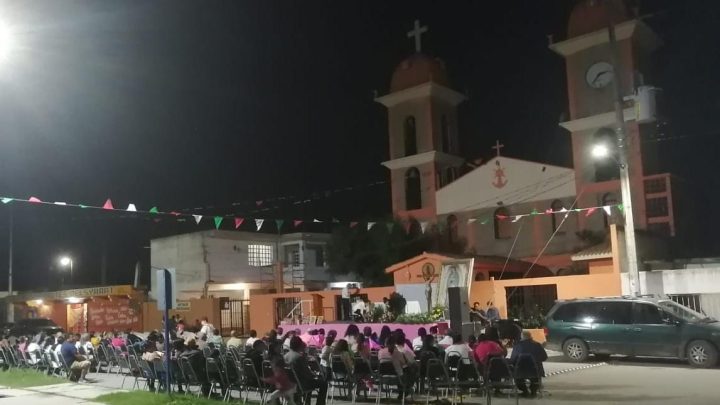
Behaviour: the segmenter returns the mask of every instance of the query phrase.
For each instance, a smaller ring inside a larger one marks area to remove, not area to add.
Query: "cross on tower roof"
[[[421,35],[429,30],[427,26],[420,26],[419,20],[414,20],[414,29],[407,33],[407,37],[410,38],[414,37],[415,45],[415,51],[420,54],[421,50]]]
[[[503,146],[505,145],[501,144],[499,140],[496,140],[496,142],[495,146],[492,147],[492,149],[495,149],[497,153],[497,157],[500,157],[501,152],[501,148],[505,147]]]

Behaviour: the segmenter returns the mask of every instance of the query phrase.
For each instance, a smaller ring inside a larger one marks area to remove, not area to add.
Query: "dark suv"
[[[40,333],[44,333],[47,335],[51,335],[62,331],[62,329],[50,319],[40,318],[36,318],[32,319],[22,319],[17,321],[10,330],[9,334],[16,337],[23,336],[32,336]]]
[[[577,362],[585,361],[591,353],[599,357],[607,357],[612,354],[631,356],[666,357],[685,359],[693,366],[706,368],[715,366],[718,361],[718,350],[720,346],[720,325],[718,321],[668,299],[620,297],[616,298],[595,298],[558,301],[547,314],[545,331],[548,349],[562,351],[567,359]]]

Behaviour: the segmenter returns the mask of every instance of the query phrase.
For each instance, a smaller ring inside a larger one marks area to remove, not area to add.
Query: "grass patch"
[[[23,369],[11,369],[7,371],[0,371],[0,386],[4,386],[12,388],[22,388],[58,384],[69,382],[68,380],[58,378],[49,376],[39,371]]]
[[[173,394],[173,398],[169,398],[166,393],[156,394],[146,391],[134,391],[130,392],[122,392],[107,394],[98,397],[92,400],[98,402],[110,405],[216,405],[224,403],[219,400],[209,400],[205,398],[197,398],[192,395]]]

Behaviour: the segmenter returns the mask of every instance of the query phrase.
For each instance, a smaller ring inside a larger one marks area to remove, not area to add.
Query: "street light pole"
[[[620,168],[620,183],[625,225],[624,231],[626,247],[625,251],[630,293],[634,295],[640,295],[640,285],[636,243],[635,228],[629,172],[629,144],[626,132],[623,108],[624,100],[623,101],[622,73],[619,68],[619,54],[615,32],[615,27],[610,13],[606,7],[608,26],[609,43],[614,74],[614,87],[615,131],[617,139],[618,157]]]
[[[12,205],[9,210],[9,222],[8,255],[8,297],[12,297],[13,293],[13,239],[14,219]],[[6,322],[14,322],[14,306],[12,302],[8,301],[7,307]],[[8,298],[9,300],[12,298]]]

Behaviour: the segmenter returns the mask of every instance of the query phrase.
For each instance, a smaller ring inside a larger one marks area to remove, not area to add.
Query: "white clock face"
[[[604,62],[597,62],[589,67],[586,73],[586,81],[589,86],[593,88],[602,88],[606,86],[611,83],[614,77],[614,71],[613,67],[610,63]]]

